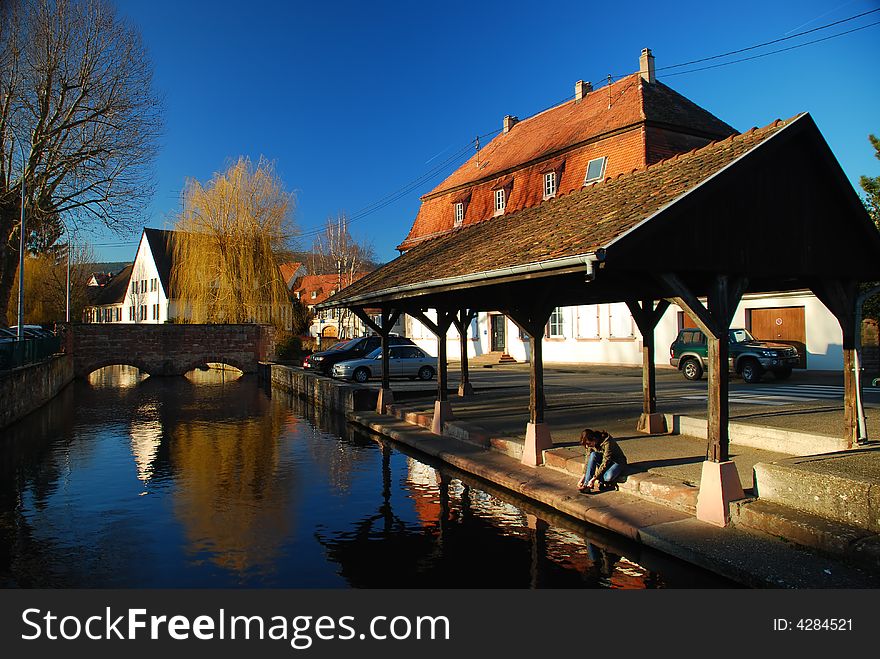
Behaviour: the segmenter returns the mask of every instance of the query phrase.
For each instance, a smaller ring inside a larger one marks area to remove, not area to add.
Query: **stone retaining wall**
[[[74,377],[74,365],[71,355],[56,355],[42,362],[0,373],[0,428],[6,427],[42,406],[58,394]]]
[[[311,403],[320,411],[331,411],[344,414],[355,411],[375,410],[379,390],[344,383],[310,373],[301,369],[279,364],[261,364],[261,376],[270,382],[273,387],[278,387]]]

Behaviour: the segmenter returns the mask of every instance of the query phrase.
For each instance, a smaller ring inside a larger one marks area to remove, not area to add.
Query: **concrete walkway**
[[[628,537],[748,585],[795,587],[875,587],[880,584],[880,502],[874,501],[880,468],[880,448],[800,459],[795,469],[790,454],[731,443],[731,454],[748,498],[732,507],[733,525],[722,530],[693,518],[707,440],[685,435],[641,435],[633,430],[640,411],[639,381],[616,372],[598,388],[564,379],[565,368],[550,372],[547,400],[546,419],[552,429],[554,448],[545,453],[546,466],[535,469],[519,464],[528,412],[528,390],[514,385],[516,368],[505,367],[509,376],[482,378],[476,396],[462,399],[451,395],[455,419],[445,425],[443,438],[430,434],[434,397],[412,391],[411,398],[392,407],[393,416],[353,412],[351,420],[501,486],[551,506],[564,513]],[[574,486],[583,469],[584,451],[576,442],[583,427],[606,429],[618,440],[628,457],[630,470],[619,491],[580,496]],[[806,429],[832,434],[842,423],[842,406],[822,400],[813,404],[770,409],[757,407],[732,408],[731,417],[761,428],[761,412],[777,421],[776,427],[798,433]],[[683,408],[698,417],[700,411],[686,398]],[[787,497],[785,490],[811,492],[807,497]],[[823,485],[831,472],[839,479],[833,486]],[[679,384],[665,373],[668,391]],[[755,488],[755,470],[766,483]],[[806,499],[819,502],[812,509],[802,503]],[[662,397],[661,403],[674,399],[680,392]],[[826,516],[835,507],[844,513]]]

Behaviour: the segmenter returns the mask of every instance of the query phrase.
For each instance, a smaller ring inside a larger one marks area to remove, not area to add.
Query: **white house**
[[[746,295],[737,309],[731,326],[748,328],[758,338],[795,344],[802,356],[802,365],[809,370],[840,370],[842,362],[842,332],[836,319],[812,293],[804,291],[772,295]],[[642,364],[642,337],[625,303],[557,308],[546,327],[543,343],[543,358],[546,363],[581,363],[637,366]],[[483,312],[472,322],[468,332],[468,354],[472,357],[493,353],[505,354],[522,363],[529,360],[528,342],[515,324],[501,313]],[[655,364],[668,367],[670,357],[668,349],[680,329],[691,324],[686,314],[677,306],[671,305],[655,329]],[[417,320],[407,317],[406,334],[427,351],[436,354],[437,344],[434,335]],[[447,352],[451,361],[459,358],[458,334],[453,326],[447,336]]]

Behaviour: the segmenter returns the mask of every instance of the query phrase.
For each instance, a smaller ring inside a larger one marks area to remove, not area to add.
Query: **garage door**
[[[805,323],[804,307],[783,307],[781,308],[746,309],[747,329],[758,339],[770,341],[791,345],[797,348],[800,359],[799,368],[806,368],[807,362]]]

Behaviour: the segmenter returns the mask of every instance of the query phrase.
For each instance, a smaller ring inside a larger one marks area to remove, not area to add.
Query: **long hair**
[[[580,438],[580,444],[585,447],[590,446],[597,446],[602,443],[606,439],[611,438],[611,436],[606,430],[597,430],[586,428],[582,432]]]

